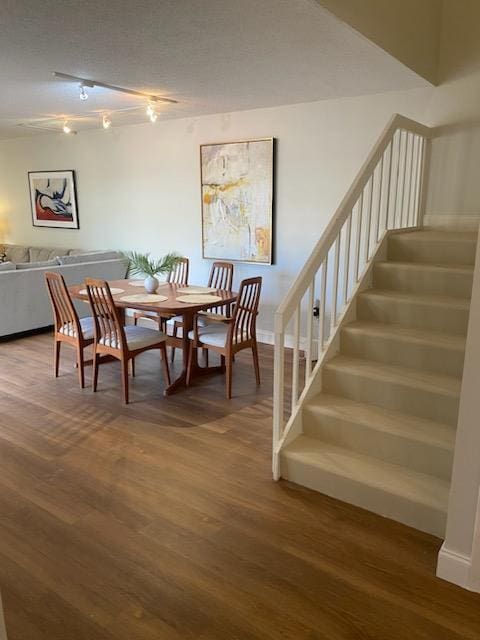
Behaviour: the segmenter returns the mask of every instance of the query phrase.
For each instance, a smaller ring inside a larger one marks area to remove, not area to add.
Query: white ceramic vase
[[[152,276],[147,276],[144,281],[144,285],[146,292],[151,294],[155,293],[159,285],[159,282],[157,278]]]

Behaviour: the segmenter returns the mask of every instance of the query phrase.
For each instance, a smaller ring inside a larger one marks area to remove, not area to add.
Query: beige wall
[[[324,7],[417,73],[434,84],[438,82],[438,58],[443,0],[316,0]]]

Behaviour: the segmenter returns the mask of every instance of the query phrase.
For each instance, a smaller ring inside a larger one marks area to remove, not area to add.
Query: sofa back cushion
[[[6,261],[10,261],[16,263],[29,262],[29,248],[25,246],[15,245],[5,245]]]
[[[60,265],[64,265],[79,264],[89,262],[94,262],[118,259],[120,255],[115,251],[105,251],[101,252],[84,253],[79,255],[71,255],[57,256],[57,259]]]
[[[0,262],[0,271],[11,271],[16,269],[16,264],[12,262]]]
[[[28,269],[41,268],[47,267],[60,266],[56,258],[52,260],[38,261],[34,262],[16,263],[16,270]]]
[[[68,249],[60,248],[36,247],[29,247],[29,262],[40,262],[54,260],[57,256],[66,255],[69,251]]]

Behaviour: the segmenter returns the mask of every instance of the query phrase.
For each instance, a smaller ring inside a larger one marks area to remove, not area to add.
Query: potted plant
[[[145,278],[144,282],[145,290],[149,293],[154,293],[159,286],[159,282],[156,276],[161,274],[165,274],[170,272],[176,264],[179,258],[177,254],[173,253],[169,253],[160,259],[154,259],[150,257],[150,253],[143,254],[133,251],[125,254],[125,256],[129,261],[130,266],[129,269],[131,274],[136,275],[143,275]]]

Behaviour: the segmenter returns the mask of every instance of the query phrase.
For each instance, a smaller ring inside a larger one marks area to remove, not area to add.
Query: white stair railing
[[[304,399],[321,366],[324,355],[339,326],[343,313],[354,296],[361,281],[386,232],[393,229],[420,227],[426,192],[426,179],[430,139],[434,130],[397,114],[392,118],[380,137],[291,288],[275,314],[273,435],[273,473],[275,480],[280,477],[279,454],[286,437],[300,410]],[[293,333],[293,348],[290,374],[287,381],[285,362],[286,340],[291,326]],[[301,346],[305,356],[305,371],[301,374],[300,361]],[[318,317],[318,326],[314,327],[313,312],[315,306]]]

